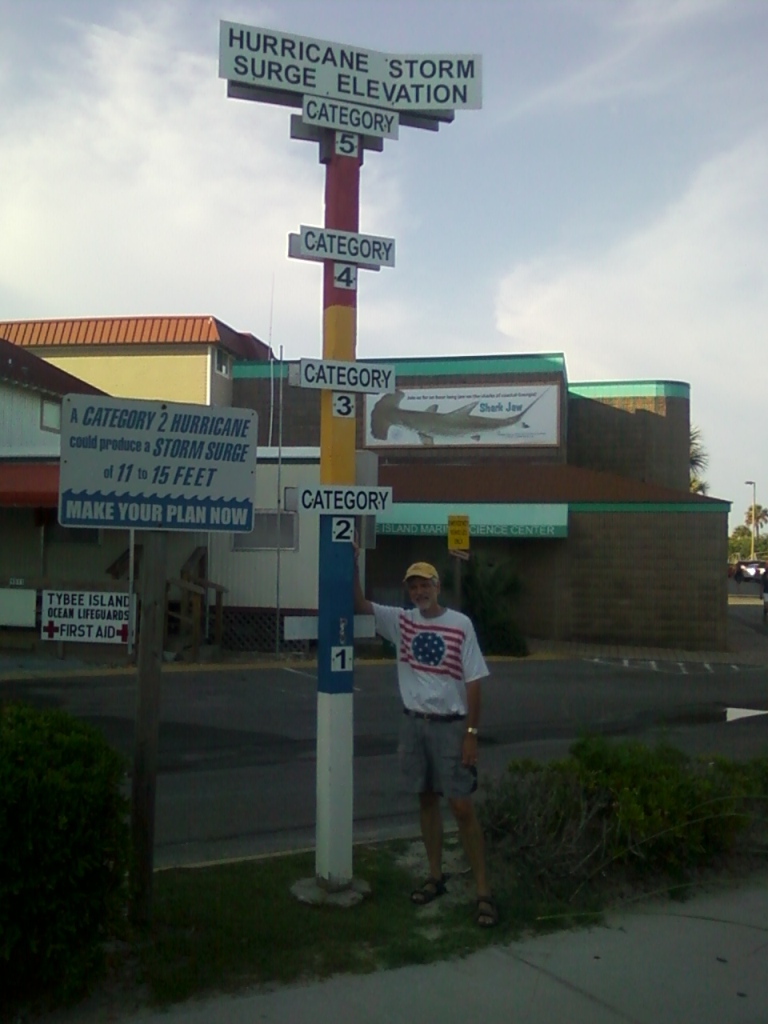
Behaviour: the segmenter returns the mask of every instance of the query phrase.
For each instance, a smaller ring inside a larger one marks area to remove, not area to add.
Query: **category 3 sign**
[[[235,82],[283,92],[291,92],[371,105],[388,110],[431,111],[480,108],[482,104],[482,59],[480,55],[390,54],[241,24],[222,21],[220,25],[219,77]]]
[[[67,395],[62,409],[59,504],[58,519],[63,526],[194,531],[248,532],[252,529],[255,486],[257,419],[254,410],[207,407],[188,404],[118,399],[86,395]]]
[[[394,365],[369,364],[358,362],[326,360],[300,359],[298,370],[298,385],[305,388],[320,389],[333,389],[350,392],[393,392],[395,388],[395,369]]]

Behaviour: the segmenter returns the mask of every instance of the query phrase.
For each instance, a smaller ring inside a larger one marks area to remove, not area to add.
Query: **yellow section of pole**
[[[320,438],[320,482],[324,484],[355,484],[356,416],[344,417],[333,414],[333,391],[323,389],[321,397]],[[324,310],[323,325],[323,358],[329,360],[344,360],[351,361],[355,359],[356,324],[356,311],[354,307],[335,305]],[[362,397],[350,395],[353,401]]]

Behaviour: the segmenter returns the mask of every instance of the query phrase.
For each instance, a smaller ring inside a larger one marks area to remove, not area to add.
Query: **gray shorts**
[[[466,720],[446,722],[414,718],[404,714],[402,719],[398,752],[401,771],[407,790],[414,793],[430,792],[442,794],[448,798],[466,798],[477,788],[476,770],[462,764],[461,757],[463,741],[466,730]]]

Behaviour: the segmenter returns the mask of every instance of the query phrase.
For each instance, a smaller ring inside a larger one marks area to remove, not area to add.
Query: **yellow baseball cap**
[[[434,566],[429,563],[423,562],[415,562],[407,570],[402,581],[406,582],[413,577],[417,577],[439,581],[439,575]]]

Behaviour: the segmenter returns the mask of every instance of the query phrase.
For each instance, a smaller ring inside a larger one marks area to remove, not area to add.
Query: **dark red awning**
[[[0,507],[23,507],[56,508],[58,504],[59,470],[58,462],[53,463],[31,462],[0,462]]]

